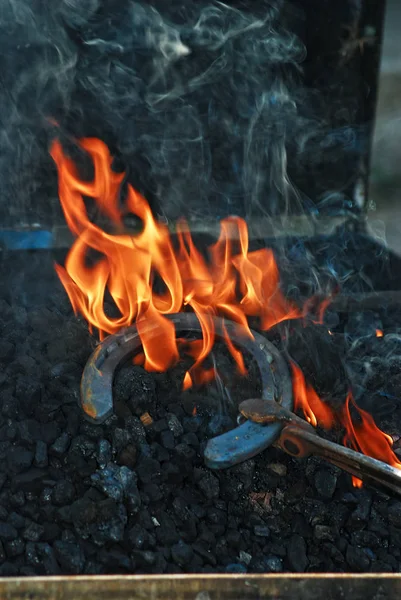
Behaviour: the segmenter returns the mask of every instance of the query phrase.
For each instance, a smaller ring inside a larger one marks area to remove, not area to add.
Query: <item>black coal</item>
[[[297,461],[274,449],[227,471],[213,472],[203,466],[202,451],[206,439],[233,426],[235,413],[214,389],[180,392],[184,364],[165,374],[149,374],[138,366],[126,365],[115,381],[115,415],[99,427],[85,421],[78,403],[80,376],[95,343],[83,322],[73,316],[68,300],[55,275],[50,253],[24,253],[3,255],[1,269],[0,324],[1,328],[0,355],[0,564],[0,575],[215,572],[340,572],[399,571],[401,564],[401,501],[369,489],[355,490],[346,474],[315,459]],[[365,392],[363,397],[377,407],[379,396],[393,399],[383,412],[388,433],[400,433],[399,343],[396,322],[401,323],[399,313],[381,315],[385,337],[380,339],[359,329],[356,338],[339,326],[327,356],[344,370],[331,373],[331,383],[340,391],[345,378]],[[309,324],[307,350],[302,353],[302,331],[293,323],[285,331],[294,333],[287,349],[294,354],[304,370],[326,394],[323,357],[329,343],[320,326]],[[235,401],[258,392],[258,381],[251,375],[233,388]],[[215,350],[219,373],[232,378],[232,364],[222,349]],[[139,416],[148,411],[154,422],[144,426]],[[269,333],[272,340],[283,339],[283,330]],[[385,330],[392,324],[392,334]]]

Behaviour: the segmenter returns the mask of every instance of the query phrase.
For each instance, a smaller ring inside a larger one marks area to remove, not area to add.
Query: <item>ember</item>
[[[116,173],[111,169],[112,159],[106,146],[98,139],[84,138],[79,143],[81,148],[89,153],[94,165],[93,181],[83,181],[71,159],[65,155],[59,142],[53,142],[51,153],[58,169],[60,199],[67,223],[77,238],[70,251],[64,267],[57,265],[56,270],[68,294],[75,312],[84,315],[91,329],[97,328],[101,336],[117,332],[122,328],[136,322],[144,353],[144,367],[149,371],[164,371],[176,363],[179,357],[179,345],[173,324],[163,316],[191,308],[197,316],[202,328],[202,340],[184,342],[184,352],[194,359],[194,364],[184,375],[183,390],[212,380],[216,375],[214,368],[201,369],[213,347],[215,339],[213,316],[220,315],[237,322],[253,337],[248,325],[247,317],[258,317],[261,330],[268,330],[282,321],[304,317],[305,313],[286,299],[280,289],[279,273],[273,251],[266,248],[250,252],[246,222],[238,217],[225,218],[221,223],[221,233],[217,242],[209,248],[210,262],[206,261],[194,244],[186,222],[181,222],[178,228],[178,249],[175,249],[166,225],[156,222],[145,199],[128,184],[125,207],[120,206],[120,189],[125,173]],[[292,363],[295,408],[301,411],[310,424],[328,429],[337,426],[345,428],[345,445],[401,469],[401,463],[392,450],[392,440],[377,427],[372,417],[357,407],[349,394],[342,410],[335,410],[322,401],[296,365]],[[108,233],[90,221],[83,196],[93,198],[100,213],[109,218],[117,230],[113,235]],[[142,232],[134,236],[123,232],[123,217],[127,212],[138,217],[144,223]],[[246,372],[243,357],[225,332],[225,342],[241,374]],[[104,306],[106,291],[110,294],[119,312],[117,318],[107,315]],[[161,334],[149,336],[145,324],[150,320],[156,323]],[[102,254],[94,265],[88,266],[86,262],[90,249]],[[156,293],[154,283],[156,276],[164,283],[165,293]],[[330,301],[326,299],[319,308],[320,320]],[[357,414],[357,423],[351,415],[350,403]],[[361,482],[354,477],[354,485],[361,486]]]

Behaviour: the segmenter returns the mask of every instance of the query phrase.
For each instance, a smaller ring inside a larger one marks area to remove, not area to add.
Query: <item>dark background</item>
[[[0,101],[1,105],[0,170],[2,185],[0,217],[3,227],[37,223],[49,226],[63,221],[58,204],[56,174],[47,150],[53,135],[60,135],[66,145],[73,145],[74,136],[95,136],[105,140],[128,173],[128,180],[148,198],[155,212],[173,221],[183,215],[190,219],[217,219],[235,213],[248,218],[305,212],[332,215],[359,211],[364,201],[364,188],[368,174],[384,1],[351,0],[243,1],[229,2],[224,6],[203,1],[130,3],[107,0],[66,0],[50,3],[39,0],[2,2],[0,40]],[[179,40],[191,51],[177,58],[170,43]],[[223,35],[239,29],[243,32],[220,43]],[[264,27],[253,29],[251,24],[265,17]],[[159,49],[168,36],[167,58]],[[204,20],[196,32],[198,19]]]

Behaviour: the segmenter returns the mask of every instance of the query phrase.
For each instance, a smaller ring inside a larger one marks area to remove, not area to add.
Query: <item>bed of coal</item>
[[[0,576],[74,574],[227,572],[231,573],[324,572],[399,572],[401,568],[401,501],[369,488],[353,489],[350,476],[314,458],[298,461],[273,448],[242,464],[220,472],[205,468],[201,452],[207,439],[235,425],[235,403],[258,392],[259,383],[250,363],[248,376],[239,380],[225,350],[217,344],[214,353],[220,379],[207,389],[181,391],[184,362],[165,374],[148,373],[130,363],[119,371],[114,386],[115,414],[101,426],[86,421],[78,402],[81,372],[96,343],[83,321],[74,316],[67,297],[54,271],[54,254],[47,252],[1,253],[0,331]],[[339,315],[327,312],[328,325],[295,323],[267,334],[274,343],[282,343],[283,331],[287,332],[287,348],[322,395],[342,397],[348,383],[389,434],[401,434],[401,308]]]

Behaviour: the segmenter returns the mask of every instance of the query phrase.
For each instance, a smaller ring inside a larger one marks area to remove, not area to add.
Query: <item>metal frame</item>
[[[341,598],[356,600],[366,600],[373,597],[382,600],[401,597],[401,575],[385,574],[320,574],[296,575],[292,574],[268,575],[203,575],[158,575],[98,576],[80,576],[9,578],[0,579],[0,598],[6,600],[93,600],[192,600],[300,600],[337,600]]]

